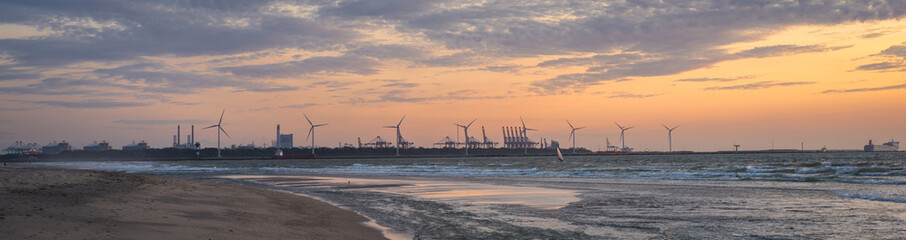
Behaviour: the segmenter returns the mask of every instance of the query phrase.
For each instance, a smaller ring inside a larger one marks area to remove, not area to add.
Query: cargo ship
[[[868,144],[864,146],[864,151],[869,152],[879,152],[894,151],[898,151],[899,146],[899,142],[892,140],[888,142],[881,145],[874,145],[870,139]]]

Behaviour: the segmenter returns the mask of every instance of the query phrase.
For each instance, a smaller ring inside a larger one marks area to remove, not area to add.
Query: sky
[[[230,138],[223,137],[221,145],[272,144],[277,123],[284,133],[294,133],[295,145],[307,145],[308,121],[330,124],[316,129],[316,145],[330,147],[381,137],[394,140],[395,130],[383,127],[395,124],[405,115],[400,132],[417,146],[429,147],[446,136],[463,138],[454,125],[477,119],[468,134],[478,137],[485,126],[488,138],[502,143],[501,126],[518,126],[523,117],[531,138],[555,140],[568,149],[569,122],[578,127],[576,145],[593,150],[604,149],[606,139],[618,146],[619,130],[615,124],[634,127],[626,132],[626,145],[637,150],[666,151],[668,134],[662,125],[679,126],[673,133],[673,150],[706,151],[739,149],[859,149],[871,139],[877,142],[906,139],[906,22],[905,1],[782,0],[490,1],[368,0],[349,1],[315,0],[308,1],[192,0],[117,1],[113,0],[56,1],[0,0],[0,143],[68,141],[76,148],[106,139],[115,149],[135,141],[147,141],[153,148],[170,146],[178,124],[183,126],[183,136],[192,124],[196,125],[196,140],[206,147],[216,146],[216,130],[200,128],[215,124],[224,111],[223,126]]]

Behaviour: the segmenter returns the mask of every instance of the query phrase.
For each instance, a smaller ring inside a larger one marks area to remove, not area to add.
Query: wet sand
[[[899,202],[880,201],[851,197],[847,193],[896,192],[903,189],[897,185],[866,185],[830,182],[688,181],[624,179],[486,177],[481,178],[325,175],[279,176],[232,175],[221,178],[258,184],[264,187],[302,193],[351,209],[375,219],[378,224],[409,234],[419,234],[431,239],[901,239],[906,230],[906,206]]]
[[[385,239],[380,231],[362,224],[369,219],[357,214],[311,198],[274,191],[226,184],[109,172],[75,170],[0,168],[0,234],[6,239],[292,239]]]

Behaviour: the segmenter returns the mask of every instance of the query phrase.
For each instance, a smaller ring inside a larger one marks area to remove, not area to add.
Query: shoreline
[[[91,161],[119,161],[123,162],[136,161],[198,161],[239,160],[306,160],[329,159],[413,159],[436,158],[487,158],[510,157],[529,157],[556,156],[555,152],[540,154],[536,153],[530,154],[490,154],[458,155],[350,155],[343,156],[339,155],[317,156],[313,158],[298,158],[276,159],[271,156],[221,157],[222,158],[211,157],[189,158],[138,158],[134,157],[116,158],[58,158],[49,154],[50,158],[37,158],[33,159],[21,158],[12,158],[0,160],[0,162],[7,162],[11,163],[20,162],[68,162]],[[724,154],[728,155],[745,154],[817,154],[852,153],[901,153],[905,151],[891,151],[869,152],[858,150],[833,150],[826,152],[815,151],[785,150],[776,149],[778,150],[748,150],[735,152],[731,151],[694,152],[690,151],[660,152],[632,152],[629,154],[611,154],[585,153],[564,153],[563,155],[567,157],[574,157],[578,156],[587,157],[610,157],[633,156],[660,156],[683,155],[719,155]]]
[[[161,239],[166,238],[217,239],[387,239],[380,230],[367,225],[370,219],[359,214],[307,196],[257,188],[204,181],[102,171],[36,168],[16,168],[2,167],[0,171],[0,221],[5,236],[14,239],[38,238],[43,239],[111,239]]]

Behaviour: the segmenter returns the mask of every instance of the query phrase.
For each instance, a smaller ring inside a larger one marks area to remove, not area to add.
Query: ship
[[[898,151],[899,146],[899,142],[892,140],[888,142],[881,145],[874,145],[870,139],[868,144],[864,146],[864,151],[869,152],[881,152],[894,151]]]
[[[632,148],[623,148],[621,149],[615,146],[611,145],[608,138],[606,138],[606,151],[596,151],[597,155],[627,155],[632,154]]]
[[[274,152],[276,153],[270,157],[273,159],[314,159],[316,155],[312,154],[290,155],[284,155],[284,154],[283,150],[278,149]]]

